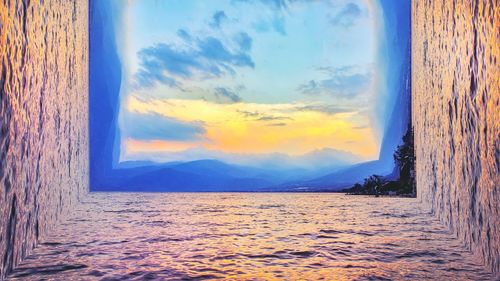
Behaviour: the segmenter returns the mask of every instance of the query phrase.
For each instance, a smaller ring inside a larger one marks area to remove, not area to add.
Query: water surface
[[[418,280],[439,278],[443,280],[488,280],[492,278],[477,261],[443,225],[421,209],[418,199],[361,197],[326,193],[306,194],[290,193],[90,193],[82,204],[74,209],[68,220],[60,225],[12,275],[32,280],[43,278],[62,280],[141,280],[146,279],[191,280],[222,279],[245,280],[294,279],[323,280]]]
[[[454,228],[469,247],[479,253],[500,278],[500,86],[500,1],[467,1],[463,0],[447,1],[418,1],[413,1],[412,14],[413,51],[412,56],[412,74],[413,124],[415,133],[416,179],[420,198],[434,209],[436,216]]]

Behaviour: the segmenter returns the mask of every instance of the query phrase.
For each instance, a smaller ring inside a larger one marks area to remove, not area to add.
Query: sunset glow
[[[376,107],[380,97],[380,71],[377,66],[377,36],[380,28],[377,7],[370,1],[347,1],[289,2],[285,7],[270,1],[220,1],[218,5],[209,7],[202,1],[172,1],[164,2],[148,1],[116,2],[119,17],[116,25],[123,75],[119,124],[121,135],[120,161],[151,160],[158,162],[185,161],[207,158],[228,160],[251,155],[255,157],[282,155],[297,157],[325,149],[332,149],[365,160],[377,159],[380,150],[381,120],[377,119]]]
[[[317,149],[328,147],[336,147],[344,150],[355,151],[367,158],[376,156],[377,150],[377,142],[368,126],[369,120],[360,118],[356,118],[357,112],[346,112],[331,114],[310,110],[315,105],[301,104],[255,104],[251,103],[233,104],[218,104],[200,100],[156,100],[152,102],[143,102],[131,96],[127,104],[127,111],[143,114],[149,114],[153,113],[172,118],[188,124],[196,124],[203,115],[204,133],[196,136],[197,141],[185,142],[160,140],[148,141],[126,140],[126,150],[135,153],[143,151],[179,151],[185,149],[200,147],[232,153],[271,153],[275,152],[293,155],[301,155]]]

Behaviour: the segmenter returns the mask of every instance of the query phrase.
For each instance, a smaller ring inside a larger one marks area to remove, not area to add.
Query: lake
[[[190,280],[224,279],[243,280],[297,279],[320,280],[419,280],[429,279],[454,280],[491,280],[492,276],[446,227],[425,211],[417,198],[377,198],[328,193],[90,193],[50,235],[13,273],[13,277],[23,277],[27,280],[38,280],[42,278],[54,278],[58,280],[142,280],[147,279]]]

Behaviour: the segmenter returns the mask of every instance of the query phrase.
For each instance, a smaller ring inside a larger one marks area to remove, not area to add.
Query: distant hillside
[[[276,190],[305,191],[325,190],[338,191],[351,186],[355,183],[361,181],[365,178],[373,174],[377,174],[392,175],[395,167],[391,164],[387,165],[378,160],[355,165],[314,179],[305,181],[289,182],[272,188]]]
[[[94,191],[259,191],[282,185],[283,183],[309,180],[347,167],[360,160],[357,156],[350,153],[331,149],[321,149],[302,155],[293,157],[283,154],[275,154],[259,159],[258,166],[250,166],[230,164],[219,160],[207,159],[184,162],[172,162],[160,163],[149,161],[127,161],[116,164],[106,172],[106,175],[99,178],[99,182],[94,182],[91,188]]]
[[[270,190],[278,191],[295,190],[340,189],[353,184],[372,174],[391,174],[394,167],[392,155],[404,133],[408,119],[410,62],[408,28],[399,18],[391,17],[385,20],[391,24],[386,27],[387,46],[398,46],[389,52],[398,54],[387,59],[387,68],[392,69],[393,76],[388,77],[390,86],[388,90],[392,103],[388,107],[390,118],[385,127],[379,160],[360,164],[356,156],[345,152],[332,149],[322,149],[297,157],[282,155],[276,155],[256,165],[232,165],[230,161],[202,160],[182,163],[178,162],[160,163],[145,161],[132,161],[119,163],[119,150],[120,133],[117,127],[118,109],[121,78],[121,63],[116,51],[116,44],[110,35],[112,24],[112,15],[104,3],[94,0],[91,9],[100,4],[99,13],[92,13],[92,38],[90,48],[90,95],[89,99],[90,163],[90,191],[247,191]],[[383,1],[385,16],[398,15],[394,12],[401,6],[409,6],[403,2]],[[305,167],[304,163],[312,164]]]
[[[245,168],[233,166],[218,161],[208,160],[203,160],[177,164],[169,164],[129,168],[130,169],[115,169],[108,176],[102,186],[100,186],[99,191],[208,191],[256,191],[262,188],[273,185],[274,183],[254,171],[246,170]]]

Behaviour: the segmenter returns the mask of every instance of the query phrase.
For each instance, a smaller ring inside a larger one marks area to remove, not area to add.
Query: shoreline
[[[380,194],[363,194],[349,193],[345,193],[345,195],[350,196],[360,196],[377,197],[388,197],[405,198],[417,198],[417,196],[412,194],[402,194],[398,195]]]

